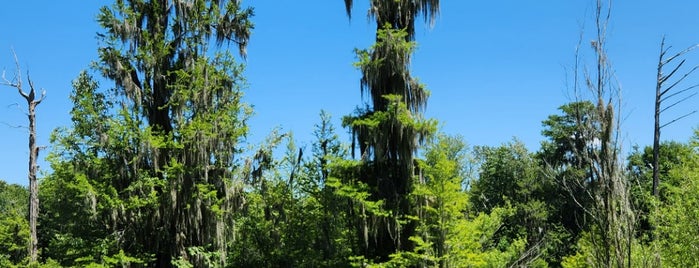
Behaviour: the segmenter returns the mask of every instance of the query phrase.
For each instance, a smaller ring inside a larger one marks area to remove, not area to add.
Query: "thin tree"
[[[590,44],[595,57],[593,72],[583,68],[584,83],[590,94],[591,109],[581,109],[577,107],[575,111],[577,134],[575,139],[583,139],[584,148],[575,146],[575,140],[570,141],[575,154],[586,166],[588,180],[572,180],[577,186],[568,189],[573,200],[590,218],[590,240],[592,246],[590,254],[593,267],[631,267],[631,247],[634,233],[635,219],[629,198],[629,189],[620,158],[621,149],[619,144],[621,89],[615,82],[612,68],[606,50],[606,32],[611,16],[612,0],[596,0],[595,11],[595,35]],[[575,85],[576,101],[583,101],[577,86],[577,74]],[[576,51],[576,74],[578,66],[578,51]],[[583,193],[575,193],[572,189],[583,189]],[[563,183],[571,181],[564,178]],[[584,199],[591,200],[588,204]]]
[[[37,172],[38,168],[37,163],[40,148],[36,144],[36,123],[35,112],[36,108],[45,98],[46,93],[43,89],[40,96],[36,96],[35,85],[27,73],[27,81],[30,89],[27,93],[23,88],[20,65],[15,53],[13,51],[16,67],[15,77],[11,80],[7,80],[4,71],[2,75],[3,81],[3,85],[15,88],[22,97],[26,100],[28,107],[27,115],[29,122],[29,139],[28,143],[29,149],[29,169],[28,173],[29,187],[29,215],[30,239],[28,247],[29,256],[31,262],[36,262],[38,257],[37,222],[39,211],[39,202],[38,191]]]
[[[665,36],[663,36],[660,47],[660,51],[657,69],[656,92],[654,106],[654,132],[652,174],[653,178],[652,193],[655,197],[659,196],[658,188],[659,184],[659,161],[660,139],[661,129],[666,126],[697,112],[697,110],[692,111],[661,125],[660,118],[662,113],[696,95],[697,92],[688,95],[684,94],[699,86],[699,83],[679,90],[672,91],[675,87],[679,85],[690,75],[699,68],[699,66],[695,66],[676,80],[671,80],[675,74],[679,71],[686,61],[686,59],[681,59],[681,57],[699,46],[695,45],[687,48],[667,58],[666,58],[671,46],[665,47]],[[668,74],[664,74],[664,69],[670,64],[674,63],[675,60],[681,60],[672,69]],[[663,107],[663,103],[674,97],[679,97],[683,97],[669,105]]]

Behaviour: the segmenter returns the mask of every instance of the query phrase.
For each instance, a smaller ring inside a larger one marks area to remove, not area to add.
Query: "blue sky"
[[[532,150],[539,148],[541,122],[561,105],[572,100],[565,70],[572,68],[574,52],[582,25],[591,30],[592,0],[551,0],[535,1],[493,0],[489,1],[442,1],[440,15],[433,27],[421,23],[417,34],[418,50],[414,56],[412,73],[428,86],[432,93],[425,116],[440,120],[444,133],[462,135],[471,145],[498,145],[518,137]],[[351,21],[345,16],[343,0],[318,0],[301,3],[289,0],[261,1],[248,0],[243,2],[256,8],[255,27],[248,50],[246,100],[255,107],[255,115],[250,122],[250,144],[259,142],[275,127],[294,132],[299,144],[309,143],[320,110],[325,109],[334,116],[336,127],[341,131],[339,120],[364,102],[360,96],[359,83],[360,73],[351,65],[355,60],[353,49],[369,47],[373,41],[375,25],[366,18],[367,1],[355,1],[354,15]],[[11,48],[16,51],[23,69],[29,72],[36,85],[47,90],[47,98],[37,109],[39,144],[49,146],[48,138],[53,128],[69,125],[71,81],[96,58],[97,34],[100,30],[94,19],[99,7],[111,2],[67,0],[36,3],[24,1],[5,1],[0,9],[0,66],[11,75],[14,70]],[[661,35],[666,34],[670,44],[677,50],[699,42],[699,1],[619,0],[614,3],[608,38],[609,56],[623,91],[623,146],[648,145],[652,140],[652,107],[657,59]],[[28,151],[26,129],[11,126],[27,126],[23,100],[12,88],[0,87],[0,178],[13,183],[26,184]],[[663,140],[687,141],[699,121],[698,114],[663,129]],[[664,115],[668,119],[699,107],[699,98],[694,98]],[[688,65],[699,64],[699,50],[688,56]],[[689,81],[699,83],[699,73]],[[592,37],[588,35],[582,39],[587,45]],[[112,86],[105,81],[103,88]]]

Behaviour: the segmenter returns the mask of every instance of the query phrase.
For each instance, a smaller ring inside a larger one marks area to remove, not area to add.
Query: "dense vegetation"
[[[430,92],[410,72],[410,58],[415,47],[415,25],[421,17],[432,23],[439,12],[439,0],[370,0],[370,17],[376,20],[376,42],[369,48],[356,50],[361,77],[361,90],[369,104],[342,118],[343,127],[351,131],[352,141],[341,141],[329,114],[321,111],[311,145],[298,147],[290,133],[271,132],[265,142],[255,147],[244,145],[252,108],[241,100],[245,87],[242,63],[253,25],[253,10],[236,1],[118,1],[99,10],[99,59],[73,81],[71,125],[55,130],[51,136],[52,150],[47,157],[52,170],[40,180],[38,199],[42,201],[37,230],[39,257],[35,263],[30,256],[29,189],[0,181],[0,266],[93,267],[627,267],[692,267],[699,261],[699,147],[699,132],[690,141],[661,143],[657,155],[651,147],[638,147],[623,157],[619,142],[619,97],[605,49],[609,3],[596,1],[596,39],[592,42],[593,68],[576,65],[580,80],[573,81],[576,98],[542,121],[543,140],[538,151],[530,151],[517,138],[497,146],[470,146],[460,137],[439,133],[437,120],[422,117]],[[653,163],[658,163],[659,189],[656,195],[653,191]],[[101,75],[111,84],[100,86],[94,76]],[[345,0],[348,17],[352,14],[353,1]]]

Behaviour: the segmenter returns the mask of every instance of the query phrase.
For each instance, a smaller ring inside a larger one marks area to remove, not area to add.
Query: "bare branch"
[[[22,89],[22,83],[21,70],[20,66],[19,61],[15,52],[12,49],[13,56],[15,61],[16,69],[15,77],[13,79],[14,83],[6,78],[6,74],[4,70],[3,71],[2,78],[4,82],[1,84],[7,86],[16,88],[17,89],[19,94],[23,97],[29,102],[31,101],[29,98],[29,94],[25,93]]]
[[[659,127],[662,128],[675,122],[680,120],[697,112],[697,110],[695,110],[691,112],[677,118],[667,123],[666,123]]]
[[[662,65],[664,65],[669,62],[670,62],[676,58],[681,56],[693,50],[698,47],[699,47],[699,43],[695,45],[691,46],[680,52],[679,52],[673,56],[662,62]],[[669,49],[668,50],[672,47],[671,46],[667,48]],[[664,53],[660,55],[664,55]]]
[[[21,88],[21,83],[16,83],[11,81],[6,78],[6,72],[7,71],[3,70],[2,77],[3,80],[2,85],[3,85],[16,88]],[[15,78],[13,78],[13,80],[18,80]]]
[[[15,103],[7,105],[8,108],[12,106],[13,106],[18,110],[24,114],[27,115],[27,113],[21,109],[21,106],[20,108],[19,103]]]
[[[660,100],[661,103],[668,99],[685,92],[695,88],[698,87],[699,87],[699,84],[696,84],[682,90],[676,92],[670,95],[665,97]]]
[[[21,70],[18,58],[14,49],[11,49],[15,63],[16,71],[14,80],[16,81],[17,88],[21,88],[22,80],[21,74]]]
[[[46,95],[46,90],[42,89],[41,95],[39,99],[35,100],[37,105],[39,104],[45,99]]]
[[[663,83],[671,77],[673,76],[676,71],[680,69],[682,65],[686,62],[686,59],[684,59],[667,75],[662,77],[662,78],[660,81],[661,85]],[[661,68],[665,66],[661,64]],[[661,94],[662,96],[662,93]]]
[[[665,111],[682,102],[698,94],[696,92],[692,94],[670,105],[660,110],[660,114],[661,113]]]
[[[12,125],[6,122],[2,122],[2,124],[6,125],[8,127],[13,128],[17,128],[17,129],[21,128],[28,129],[28,127],[20,125]]]
[[[673,88],[680,83],[691,74],[698,69],[699,69],[699,65],[697,66],[696,66],[686,73],[679,79],[676,81],[670,86],[664,90],[662,91],[661,95],[665,94],[665,93]]]
[[[41,103],[45,97],[46,93],[46,91],[42,89],[42,92],[40,97],[38,98],[40,99],[36,99],[35,92],[36,92],[35,88],[34,83],[31,79],[28,70],[27,72],[27,80],[29,84],[30,90],[29,89],[28,101],[35,102],[37,105]]]
[[[659,61],[661,66],[662,64],[663,66],[662,62],[662,58],[663,59],[665,55],[669,50],[672,46],[667,46],[669,47],[665,48],[665,41],[666,37],[667,36],[663,35],[661,40],[661,44],[660,48],[661,48],[660,58],[661,60]]]

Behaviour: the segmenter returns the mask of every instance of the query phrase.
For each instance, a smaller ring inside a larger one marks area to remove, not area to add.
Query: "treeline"
[[[605,29],[610,17],[608,2],[596,1],[596,34],[591,46],[595,66],[589,70],[576,64],[575,99],[542,121],[542,147],[533,152],[516,139],[498,146],[470,146],[460,137],[438,132],[438,121],[422,117],[430,92],[410,73],[409,63],[415,46],[415,22],[422,16],[429,22],[439,14],[439,0],[371,1],[370,15],[377,27],[375,45],[357,51],[362,91],[369,104],[342,118],[342,127],[351,131],[352,141],[341,141],[329,114],[321,111],[312,142],[298,147],[291,133],[272,131],[261,145],[245,144],[252,108],[241,100],[244,89],[243,65],[239,63],[251,35],[253,10],[236,1],[194,1],[118,1],[100,10],[97,20],[105,31],[99,34],[99,61],[73,81],[71,126],[57,129],[51,135],[52,150],[47,158],[52,171],[40,180],[38,197],[41,203],[37,229],[38,261],[31,262],[29,216],[29,189],[0,182],[0,267],[79,267],[614,267],[690,267],[699,263],[699,209],[699,133],[688,142],[661,142],[655,162],[653,147],[635,148],[625,157],[619,144],[619,96],[605,50]],[[659,189],[657,196],[653,189],[653,163],[658,163]],[[101,75],[114,84],[100,86],[93,75]],[[352,14],[352,0],[345,0],[348,16]]]

